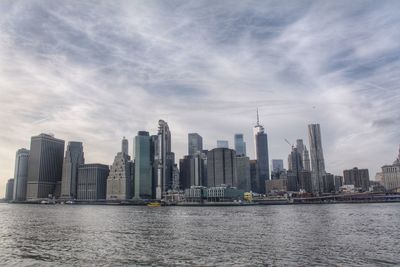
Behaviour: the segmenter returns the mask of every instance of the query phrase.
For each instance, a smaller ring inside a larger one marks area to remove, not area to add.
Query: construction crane
[[[285,142],[292,148],[295,146],[289,142],[286,138],[284,138]]]

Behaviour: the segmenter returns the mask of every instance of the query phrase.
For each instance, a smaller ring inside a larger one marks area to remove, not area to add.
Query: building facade
[[[203,140],[201,136],[197,133],[189,133],[188,136],[188,155],[193,155],[202,151],[203,149]]]
[[[245,144],[243,134],[235,134],[234,137],[234,144],[237,157],[238,156],[246,156],[246,142]]]
[[[134,197],[142,199],[152,199],[153,197],[153,172],[153,160],[151,150],[151,138],[148,132],[144,131],[139,131],[135,139],[135,187]]]
[[[28,164],[27,200],[30,201],[51,197],[56,197],[60,195],[63,164],[64,150],[65,141],[55,138],[51,135],[45,134],[41,134],[31,138],[30,154]]]
[[[327,173],[322,177],[322,185],[323,183],[322,191],[325,193],[334,193],[336,190],[335,183],[335,179],[333,174]]]
[[[5,200],[8,201],[12,201],[13,199],[14,184],[14,180],[15,179],[11,178],[7,181],[6,187]]]
[[[381,173],[382,179],[382,183],[386,190],[396,190],[400,188],[400,148],[399,150],[399,154],[396,160],[394,161],[392,165],[386,165],[382,167],[382,175]]]
[[[14,201],[25,201],[26,199],[27,186],[28,172],[28,164],[30,151],[24,148],[20,149],[16,152],[15,166],[14,173],[14,180],[13,197],[12,197]]]
[[[237,155],[236,158],[236,164],[237,184],[237,189],[247,192],[251,191],[251,180],[250,163],[250,158],[242,155]]]
[[[77,200],[86,200],[91,201],[104,200],[106,199],[107,183],[107,179],[110,171],[108,165],[98,164],[84,164],[78,168],[77,191]]]
[[[124,137],[126,136],[124,136],[121,142],[121,152],[125,154],[129,155],[129,144],[128,140]]]
[[[79,166],[84,164],[84,159],[83,146],[82,142],[73,142],[68,142],[68,144],[63,163],[62,177],[61,192],[61,198],[70,199],[75,199],[77,196],[77,184],[78,170]]]
[[[226,140],[217,140],[217,148],[229,148],[229,142]]]
[[[304,146],[304,148],[302,156],[303,162],[303,166],[304,170],[312,172],[311,171],[311,165],[309,153],[306,146]]]
[[[106,196],[107,200],[123,200],[130,199],[132,196],[133,183],[132,182],[132,172],[133,164],[130,160],[130,157],[126,154],[119,152],[116,156],[110,170],[109,175],[107,179],[107,192]]]
[[[182,190],[190,188],[192,186],[207,186],[207,167],[206,163],[207,159],[205,154],[201,153],[196,153],[198,154],[184,156],[184,158],[180,160],[180,176],[179,183]]]
[[[354,168],[349,170],[345,170],[343,171],[344,185],[354,185],[354,187],[360,189],[365,192],[370,190],[369,189],[370,184],[369,179],[369,173],[368,169],[359,169],[356,167]]]
[[[322,176],[325,175],[325,165],[323,151],[322,146],[322,142],[320,126],[319,124],[308,124],[309,143],[310,147],[311,163],[313,186],[313,191],[317,193],[322,193]]]
[[[236,153],[234,150],[226,148],[216,148],[209,151],[207,155],[207,187],[214,187],[222,185],[222,184],[237,187],[236,159]]]

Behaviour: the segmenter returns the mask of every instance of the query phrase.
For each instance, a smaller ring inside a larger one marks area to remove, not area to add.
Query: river
[[[387,266],[400,265],[400,203],[385,203],[383,204],[345,204],[311,205],[222,207],[166,207],[122,206],[44,205],[0,204],[0,262],[2,266],[174,266],[360,266]]]

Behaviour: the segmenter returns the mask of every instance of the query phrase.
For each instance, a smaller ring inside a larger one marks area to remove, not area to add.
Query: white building
[[[383,186],[384,186],[386,190],[391,190],[395,189],[400,188],[400,148],[399,150],[399,154],[397,158],[392,165],[386,165],[382,167],[382,176]]]

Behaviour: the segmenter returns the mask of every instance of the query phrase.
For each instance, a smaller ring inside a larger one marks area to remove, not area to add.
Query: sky
[[[139,129],[156,133],[159,118],[167,121],[172,134],[172,147],[178,159],[187,153],[187,134],[194,131],[202,135],[205,149],[215,148],[217,139],[228,139],[232,148],[234,133],[244,133],[248,155],[254,157],[252,129],[256,122],[256,107],[268,135],[270,159],[284,159],[287,168],[287,156],[291,149],[284,139],[293,143],[300,138],[308,145],[307,124],[320,123],[326,170],[334,174],[342,174],[344,169],[356,167],[369,168],[371,180],[384,164],[391,164],[397,156],[400,142],[400,29],[400,1],[151,1],[25,1],[3,0],[0,4],[0,138],[0,196],[4,195],[6,180],[14,175],[15,152],[21,147],[30,148],[30,137],[42,133],[53,133],[55,137],[70,141],[83,141],[86,163],[112,164],[115,155],[120,149],[122,136],[128,137],[132,153],[133,139]]]

